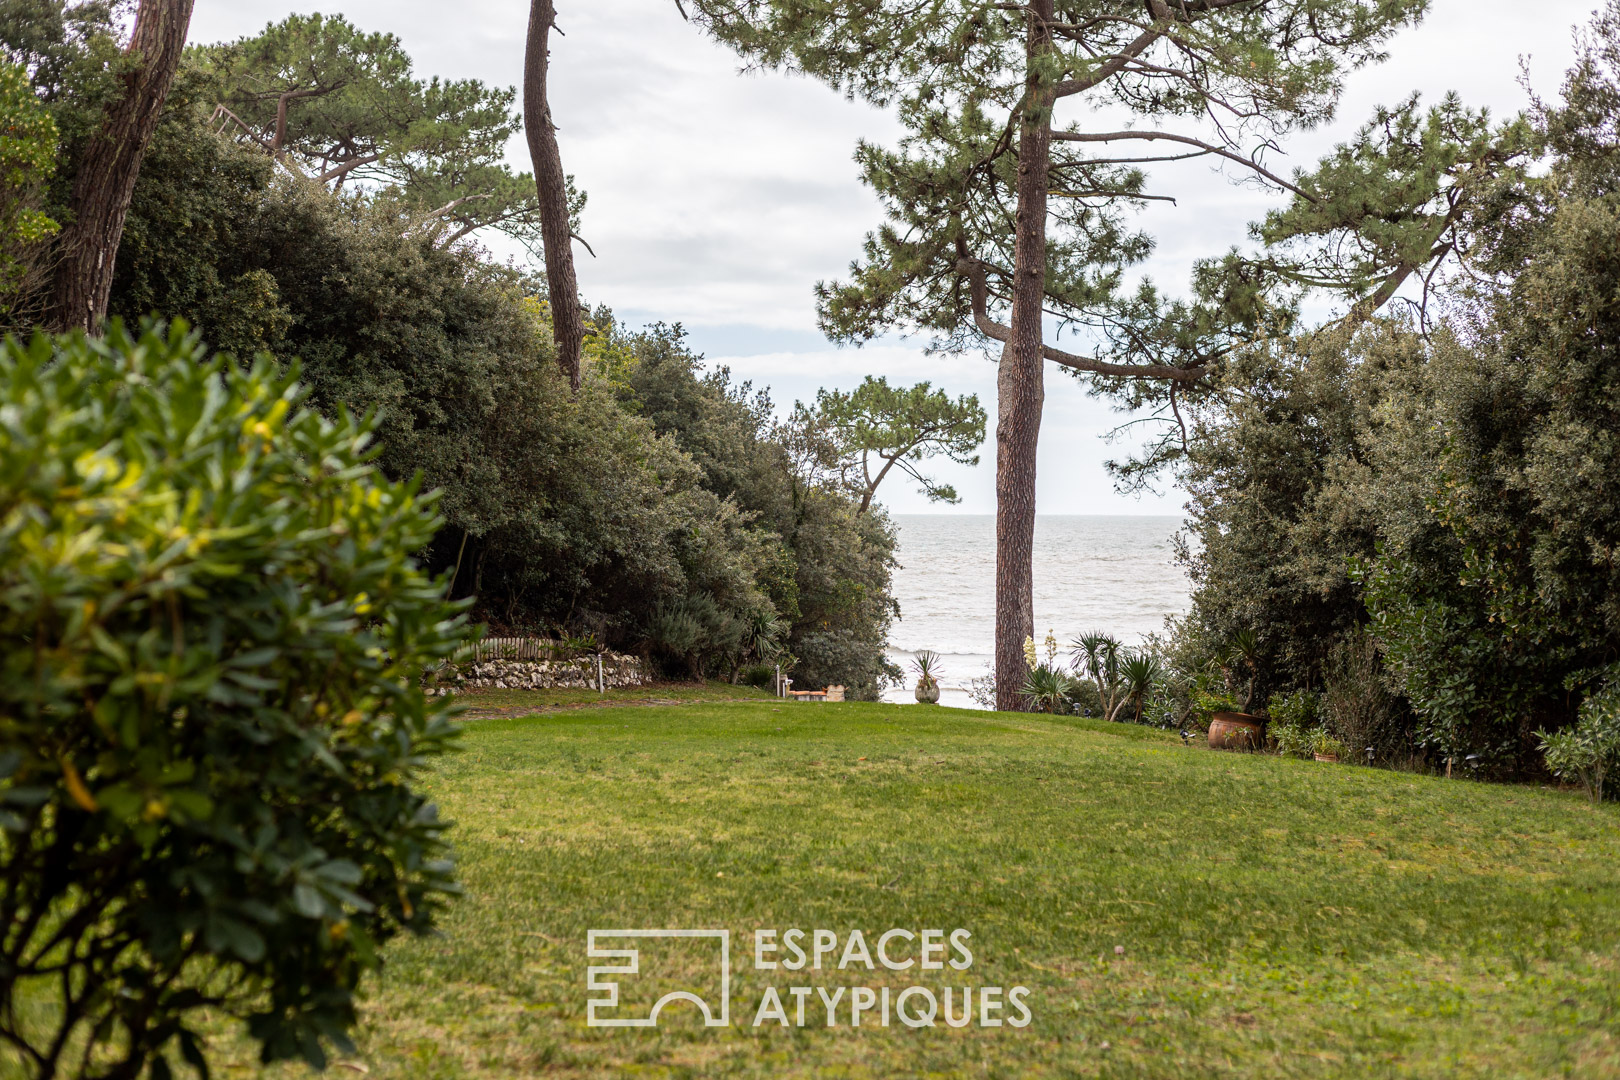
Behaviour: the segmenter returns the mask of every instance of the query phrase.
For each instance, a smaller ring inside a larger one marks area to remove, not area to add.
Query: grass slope
[[[475,689],[458,693],[458,699],[468,706],[475,719],[494,714],[520,715],[562,708],[609,705],[665,705],[681,703],[738,701],[777,701],[767,690],[712,680],[705,683],[658,683],[642,687],[611,688],[603,692],[584,689],[513,690],[497,689]]]
[[[356,1070],[374,1077],[681,1076],[1535,1077],[1620,1075],[1620,815],[1567,794],[1195,749],[1146,729],[913,707],[762,702],[590,710],[470,723],[464,752],[442,767],[432,786],[453,820],[467,892],[438,939],[400,943],[368,1003]],[[891,927],[971,929],[975,964],[930,985],[1027,984],[1035,1022],[1025,1029],[885,1027],[828,1027],[813,997],[809,1027],[750,1026],[763,986],[795,984],[899,986],[925,981],[912,973],[752,971],[751,930],[793,927],[880,932]],[[734,970],[732,1027],[703,1029],[686,1006],[668,1011],[658,1031],[585,1026],[585,937],[591,927],[730,927]],[[225,1075],[252,1071],[241,1044],[218,1055]]]

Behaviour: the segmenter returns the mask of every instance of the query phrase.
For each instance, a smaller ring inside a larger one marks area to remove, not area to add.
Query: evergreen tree
[[[335,190],[362,182],[399,200],[407,212],[426,216],[439,244],[449,244],[485,229],[505,232],[538,254],[542,246],[540,210],[531,176],[513,173],[504,160],[507,143],[520,128],[514,88],[489,86],[478,80],[419,79],[399,39],[390,33],[365,33],[340,16],[293,15],[253,36],[192,49],[191,61],[211,82],[210,108],[215,129],[262,149],[286,169]],[[566,182],[566,215],[575,229],[585,197]]]
[[[1228,256],[1198,266],[1191,300],[1168,302],[1148,283],[1132,286],[1126,274],[1152,251],[1152,239],[1129,222],[1130,209],[1171,196],[1148,190],[1144,164],[1202,157],[1229,163],[1249,179],[1288,191],[1307,207],[1321,203],[1307,178],[1285,179],[1265,163],[1281,134],[1331,118],[1346,71],[1376,59],[1385,39],[1423,14],[1428,0],[955,0],[924,5],[885,0],[838,6],[801,0],[694,0],[682,9],[754,63],[793,67],[877,104],[895,104],[908,133],[897,150],[862,144],[856,158],[889,214],[846,281],[818,286],[822,325],[833,339],[858,342],[895,329],[934,333],[956,347],[999,342],[997,445],[998,540],[996,670],[999,708],[1018,708],[1024,669],[1021,643],[1033,634],[1032,569],[1036,457],[1046,360],[1087,377],[1131,405],[1163,402],[1175,413],[1179,394],[1205,387],[1232,345],[1291,327],[1295,313],[1287,284],[1331,284],[1365,290],[1369,274],[1405,281],[1407,258],[1315,267]],[[1335,204],[1337,212],[1269,221],[1269,242],[1308,242],[1393,215],[1403,220],[1435,199],[1434,185],[1408,169],[1409,186],[1379,203]],[[1080,103],[1146,122],[1081,126],[1064,115]],[[1085,343],[1071,352],[1046,342],[1046,315]],[[1361,163],[1389,149],[1370,131]],[[1379,238],[1404,257],[1409,231]],[[1330,179],[1368,181],[1368,172]]]

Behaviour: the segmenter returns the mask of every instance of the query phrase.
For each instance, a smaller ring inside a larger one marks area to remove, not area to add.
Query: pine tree
[[[1332,286],[1382,302],[1408,278],[1416,228],[1386,237],[1376,256],[1350,266],[1319,253],[1381,213],[1433,225],[1433,205],[1457,174],[1409,175],[1414,183],[1358,216],[1347,203],[1324,210],[1311,184],[1345,179],[1337,173],[1286,178],[1266,163],[1286,132],[1331,118],[1346,72],[1381,58],[1380,47],[1395,31],[1420,19],[1429,0],[937,0],[872,0],[834,5],[803,0],[687,0],[682,10],[753,63],[802,71],[876,104],[896,106],[908,133],[896,150],[862,144],[856,158],[888,214],[846,281],[817,286],[822,328],[835,340],[859,342],[894,330],[931,333],[956,348],[999,342],[997,453],[997,707],[1018,709],[1024,671],[1021,643],[1033,634],[1032,573],[1036,455],[1047,361],[1087,378],[1128,405],[1163,404],[1179,419],[1178,396],[1203,388],[1233,345],[1293,327],[1299,286]],[[1230,255],[1198,264],[1191,299],[1172,301],[1127,274],[1152,251],[1153,240],[1128,220],[1132,209],[1173,196],[1149,190],[1144,165],[1196,158],[1217,160],[1249,180],[1293,194],[1293,218],[1275,214],[1264,239],[1279,245],[1319,243],[1313,255],[1295,261]],[[1357,166],[1390,156],[1391,141],[1364,131]],[[1132,119],[1084,127],[1072,118],[1078,104]],[[1047,341],[1048,331],[1078,335],[1085,347],[1063,350]],[[1398,115],[1419,116],[1411,101]]]

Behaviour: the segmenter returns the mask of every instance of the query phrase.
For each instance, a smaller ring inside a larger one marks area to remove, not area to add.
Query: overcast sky
[[[737,60],[680,19],[672,0],[557,0],[562,38],[554,38],[551,91],[565,167],[589,195],[583,230],[597,257],[576,249],[585,301],[608,304],[629,323],[681,322],[706,357],[771,390],[780,408],[813,396],[818,386],[852,387],[868,372],[908,383],[926,379],[955,393],[976,393],[994,417],[994,364],[982,356],[925,357],[922,341],[889,341],[856,350],[834,348],[816,330],[812,288],[816,281],[840,276],[880,217],[876,202],[859,183],[851,155],[857,138],[890,142],[897,129],[891,118],[803,78],[738,73]],[[1519,60],[1527,62],[1531,87],[1546,95],[1555,92],[1571,56],[1571,28],[1589,18],[1597,0],[1434,0],[1425,23],[1393,40],[1388,63],[1352,75],[1336,124],[1291,140],[1282,170],[1308,164],[1355,129],[1377,104],[1394,103],[1415,90],[1430,98],[1455,89],[1467,104],[1508,116],[1525,106]],[[336,10],[364,29],[394,32],[413,56],[418,73],[512,85],[520,81],[528,4],[518,0],[349,0]],[[1056,369],[1049,369],[1039,469],[1041,513],[1177,513],[1182,501],[1177,491],[1141,498],[1115,494],[1102,463],[1122,450],[1101,437],[1124,419]],[[1167,180],[1179,203],[1155,206],[1148,220],[1160,243],[1149,271],[1166,286],[1181,287],[1192,259],[1244,243],[1246,225],[1276,201],[1201,164]],[[271,0],[198,0],[192,22],[192,41],[216,41],[254,33],[271,21],[322,7]],[[994,512],[993,435],[978,468],[938,468],[965,497],[956,512]],[[881,496],[897,513],[940,510],[892,479]],[[512,161],[527,171],[526,147],[515,139]]]

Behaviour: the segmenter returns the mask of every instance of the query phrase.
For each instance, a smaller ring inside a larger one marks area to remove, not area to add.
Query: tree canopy
[[[341,16],[293,15],[250,38],[194,48],[193,63],[210,79],[215,130],[245,138],[271,155],[281,166],[337,191],[351,184],[369,185],[399,199],[449,244],[484,229],[499,230],[540,252],[540,220],[533,177],[515,173],[503,162],[508,142],[522,129],[514,88],[488,86],[478,80],[418,79],[400,41],[392,34],[362,32]],[[575,231],[586,198],[569,184],[568,203]]]
[[[1620,548],[1620,500],[1615,499],[1620,390],[1615,236],[1620,236],[1620,171],[1614,133],[1620,121],[1620,9],[1612,3],[1594,22],[1557,101],[1539,101],[1511,127],[1518,158],[1464,197],[1444,240],[1466,258],[1470,274],[1433,286],[1446,303],[1428,315],[1418,306],[1353,327],[1255,345],[1236,354],[1213,406],[1195,427],[1186,469],[1196,544],[1186,555],[1196,585],[1192,621],[1197,634],[1219,642],[1245,630],[1258,638],[1259,679],[1270,692],[1319,687],[1332,678],[1334,653],[1366,629],[1404,712],[1399,745],[1377,748],[1394,755],[1473,756],[1500,776],[1534,774],[1540,767],[1540,734],[1574,724],[1583,702],[1620,674],[1620,587],[1613,553]]]
[[[920,470],[919,462],[939,456],[960,464],[978,465],[977,449],[984,440],[986,415],[975,394],[952,398],[926,381],[909,387],[892,387],[884,376],[867,376],[854,391],[820,389],[813,407],[796,406],[796,422],[805,427],[826,426],[831,429],[831,446],[846,483],[859,494],[861,513],[869,509],[878,490],[891,471],[896,468],[913,479],[930,500],[954,503],[960,500],[953,486],[938,483]]]

